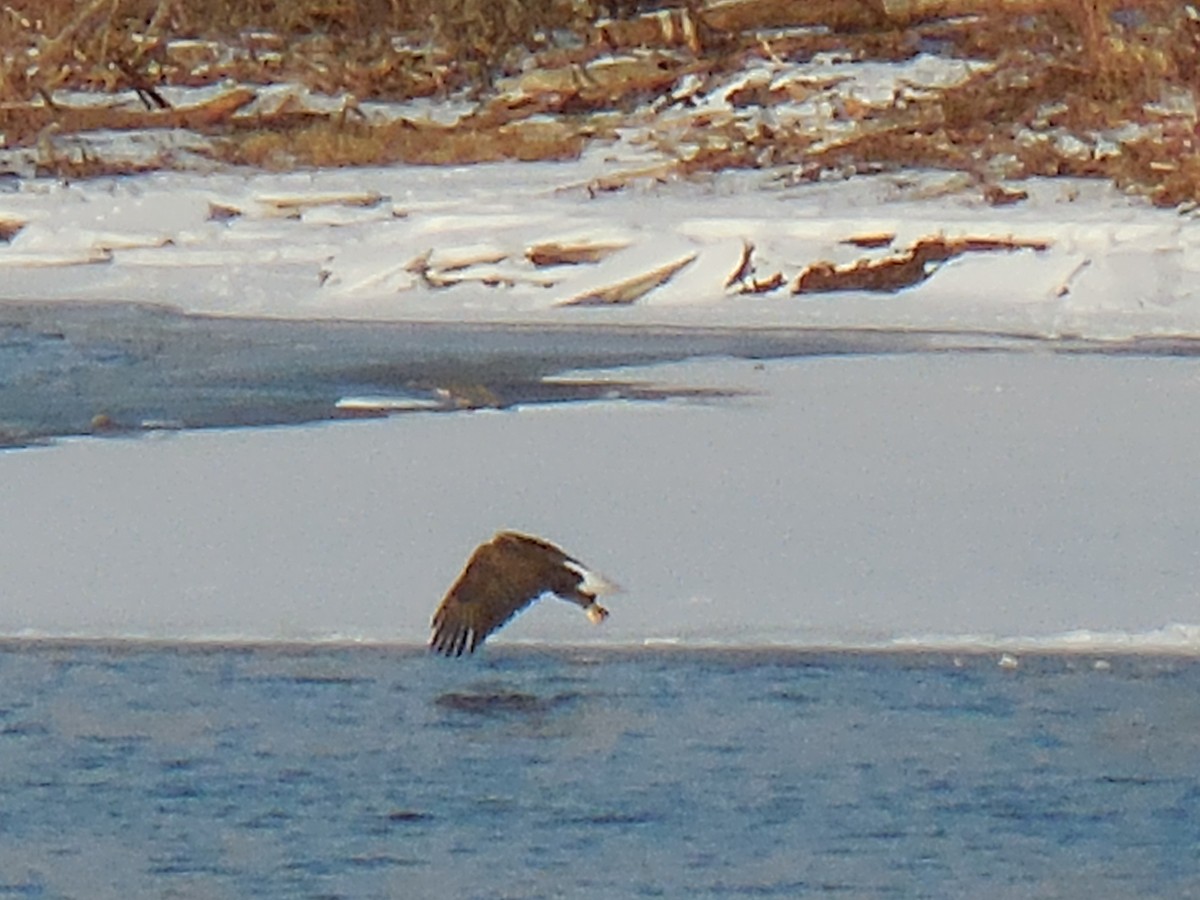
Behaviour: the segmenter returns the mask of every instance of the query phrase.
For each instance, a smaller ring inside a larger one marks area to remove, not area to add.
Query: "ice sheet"
[[[1200,620],[1195,589],[1200,500],[1192,450],[1200,440],[1200,360],[964,353],[755,362],[711,360],[655,367],[635,374],[661,381],[745,388],[752,395],[730,400],[657,404],[600,403],[446,415],[414,413],[393,420],[251,431],[187,433],[139,439],[81,439],[55,447],[0,453],[0,566],[6,582],[0,632],[11,634],[425,641],[429,615],[475,545],[502,527],[526,530],[553,540],[627,589],[608,604],[613,617],[597,628],[566,603],[545,602],[516,620],[497,640],[730,643],[871,644],[972,636],[1027,640],[1070,634],[1135,635]]]

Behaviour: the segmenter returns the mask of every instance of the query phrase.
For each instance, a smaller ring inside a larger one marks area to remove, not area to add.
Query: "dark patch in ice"
[[[700,386],[662,387],[637,383],[560,379],[563,373],[718,356],[744,359],[937,352],[1050,350],[1073,352],[1183,356],[1200,354],[1200,339],[1168,338],[1104,343],[1067,338],[1051,340],[1021,335],[867,329],[585,327],[279,320],[188,315],[168,307],[140,304],[0,301],[0,447],[26,446],[69,435],[132,435],[180,429],[282,425],[368,416],[604,399],[654,401],[676,398],[721,398],[729,393]],[[383,398],[378,406],[343,403],[349,398]]]

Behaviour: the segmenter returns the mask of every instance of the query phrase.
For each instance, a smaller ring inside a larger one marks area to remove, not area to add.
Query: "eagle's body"
[[[550,593],[582,607],[592,622],[599,623],[608,616],[608,611],[596,603],[596,595],[616,590],[615,586],[548,542],[516,532],[500,532],[490,541],[477,548],[433,615],[431,649],[448,656],[459,656],[474,649],[516,614],[543,594]]]

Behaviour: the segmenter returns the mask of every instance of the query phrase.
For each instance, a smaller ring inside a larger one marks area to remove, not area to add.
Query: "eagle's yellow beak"
[[[590,621],[594,624],[599,624],[605,620],[609,615],[609,611],[603,607],[593,602],[584,609]]]

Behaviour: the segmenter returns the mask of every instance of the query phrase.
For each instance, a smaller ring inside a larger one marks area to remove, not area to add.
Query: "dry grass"
[[[568,125],[551,122],[517,122],[486,130],[401,121],[375,126],[356,123],[320,120],[295,128],[253,127],[223,140],[218,148],[225,161],[275,170],[287,170],[302,166],[365,166],[401,162],[410,164],[445,165],[498,161],[508,159],[525,161],[573,159],[583,150],[584,138]]]
[[[639,15],[637,0],[452,0],[11,0],[0,11],[0,130],[8,147],[50,147],[56,137],[99,129],[187,129],[209,137],[212,154],[222,161],[270,167],[564,158],[676,87],[685,74],[712,81],[761,59],[802,61],[821,51],[837,51],[859,59],[903,60],[932,44],[945,54],[995,62],[993,67],[952,88],[844,111],[855,126],[833,144],[805,128],[771,128],[764,118],[696,116],[690,127],[659,133],[659,147],[678,158],[661,177],[688,177],[729,167],[792,165],[799,178],[926,165],[968,172],[998,202],[1019,202],[1019,191],[1004,193],[994,182],[1044,174],[1102,176],[1166,205],[1200,201],[1200,168],[1195,107],[1200,86],[1200,20],[1177,0],[897,0],[749,0],[681,1],[670,9]],[[208,85],[230,79],[245,85],[286,82],[349,98],[343,110],[329,115],[296,108],[246,115],[247,97],[231,92],[204,106],[174,110],[161,98],[164,85]],[[356,102],[455,94],[473,90],[479,111],[456,126],[370,121],[356,113]],[[145,110],[66,107],[51,100],[59,90],[139,91]],[[104,160],[38,150],[42,170],[76,176],[105,170]],[[740,111],[797,100],[755,87],[730,98]],[[1104,137],[1132,125],[1139,131],[1116,142]],[[604,62],[635,50],[636,60]],[[596,189],[620,188],[619,178]]]
[[[440,61],[453,60],[456,77],[487,80],[509,60],[545,44],[548,32],[586,25],[586,8],[564,0],[241,0],[12,0],[0,9],[0,45],[12,53],[0,63],[0,101],[65,87],[139,87],[138,81],[186,83],[194,77],[190,67],[170,58],[169,41],[180,38],[213,41],[234,51],[206,68],[200,78],[258,74],[287,77],[333,89],[352,83],[366,96],[408,96],[412,83],[427,80]],[[413,53],[423,47],[437,52]]]

